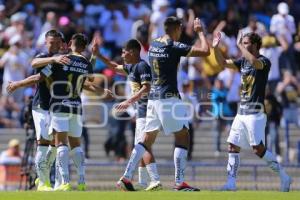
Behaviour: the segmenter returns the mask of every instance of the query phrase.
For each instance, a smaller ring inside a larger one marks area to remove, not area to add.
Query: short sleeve
[[[186,56],[191,50],[192,46],[182,43],[178,42],[174,42],[173,47],[174,48],[172,48],[175,53],[179,56]]]
[[[49,57],[51,56],[47,56],[49,55],[45,53],[40,53],[36,55],[35,58],[44,58]]]
[[[150,83],[151,81],[151,69],[149,65],[145,62],[141,62],[143,63],[139,64],[138,68],[138,72],[140,77],[141,84]]]
[[[125,74],[129,74],[129,69],[130,65],[126,64],[124,64],[123,66],[123,70],[127,73]]]
[[[270,69],[271,65],[271,63],[269,59],[265,57],[261,56],[263,57],[259,57],[258,60],[260,60],[263,64],[263,69]]]

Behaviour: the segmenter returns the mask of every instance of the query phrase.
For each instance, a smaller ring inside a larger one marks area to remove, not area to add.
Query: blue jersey
[[[130,83],[132,92],[134,93],[138,92],[141,88],[143,84],[151,84],[151,70],[149,65],[143,60],[136,64],[125,64],[123,68],[124,68],[124,70],[128,75],[128,76]],[[135,105],[137,113],[137,118],[145,118],[146,116],[147,109],[148,95],[144,95]]]
[[[49,91],[51,82],[52,82],[51,77],[47,77],[46,76],[45,81],[42,81],[37,84],[37,88],[35,94],[33,98],[32,105],[33,109],[40,108],[44,110],[49,110],[49,104],[51,96]],[[40,53],[42,54],[38,54],[35,58],[42,58],[51,57],[52,55],[48,53]],[[43,67],[40,67],[35,70],[35,74],[36,74],[40,73],[43,69],[47,68],[51,68],[51,64],[49,64]]]
[[[265,110],[264,105],[265,94],[265,90],[271,65],[271,63],[268,58],[265,57],[261,55],[257,58],[263,63],[263,69],[255,69],[244,57],[234,61],[234,64],[240,69],[241,73],[241,101],[239,109],[239,114],[245,115],[250,114],[254,114],[260,112],[263,108],[263,112]]]
[[[176,96],[179,97],[179,94],[177,86],[177,70],[180,59],[181,56],[185,56],[191,51],[191,46],[178,42],[176,42],[170,39],[166,39],[162,37],[152,41],[149,50],[149,60],[151,68],[152,76],[152,83],[150,92],[149,99],[161,99],[168,98]]]
[[[83,56],[78,54],[71,54],[67,56],[71,61],[69,65],[61,65],[57,64],[53,65],[52,70],[52,74],[51,76],[53,80],[50,93],[51,91],[50,110],[51,112],[60,113],[69,113],[80,114],[82,113],[81,108],[81,101],[80,94],[82,90],[85,79],[88,74],[92,74],[92,66],[90,62]]]

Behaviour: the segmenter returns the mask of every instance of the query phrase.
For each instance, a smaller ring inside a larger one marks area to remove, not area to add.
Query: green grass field
[[[300,191],[294,191],[287,193],[278,192],[270,191],[249,191],[227,192],[205,191],[197,192],[174,192],[170,191],[148,192],[125,192],[113,191],[99,192],[95,191],[81,192],[35,192],[29,191],[31,192],[0,192],[0,200],[23,200],[27,199],[32,200],[92,200],[156,200],[181,200],[185,199],[192,200],[278,200],[300,200]]]

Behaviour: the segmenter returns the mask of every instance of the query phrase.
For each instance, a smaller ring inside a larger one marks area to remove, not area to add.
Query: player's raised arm
[[[203,27],[201,23],[200,19],[196,18],[194,21],[194,30],[197,34],[199,38],[200,42],[200,47],[194,45],[191,50],[187,56],[190,57],[203,57],[208,56],[210,55],[210,51],[209,47],[208,42],[203,31]]]
[[[116,72],[120,74],[126,75],[127,74],[124,69],[123,66],[124,65],[120,65],[113,61],[112,61],[106,57],[101,54],[98,49],[99,49],[99,44],[97,40],[97,38],[96,37],[93,41],[92,48],[92,52],[93,56],[95,56],[101,60],[111,69]]]
[[[218,32],[214,35],[212,46],[212,50],[214,51],[215,58],[217,62],[220,66],[229,68],[233,69],[238,70],[238,66],[235,65],[233,60],[231,59],[225,59],[219,47],[218,46],[221,39],[221,34],[222,33]]]

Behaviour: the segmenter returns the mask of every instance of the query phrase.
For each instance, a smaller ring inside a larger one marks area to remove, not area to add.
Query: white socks
[[[240,162],[240,157],[239,153],[228,153],[228,157],[227,172],[227,183],[235,186],[236,182],[237,175]]]
[[[35,159],[35,163],[37,174],[39,178],[39,185],[42,185],[46,183],[50,183],[49,171],[48,167],[48,163],[47,156],[48,146],[39,146],[41,145],[37,146],[37,150]]]
[[[47,154],[48,164],[49,170],[50,170],[55,160],[57,152],[57,147],[53,146],[49,146]]]
[[[123,177],[124,177],[130,180],[132,179],[134,171],[137,165],[142,158],[146,150],[143,145],[139,144],[137,144],[132,151],[131,155],[129,160],[125,171]]]
[[[156,182],[160,181],[160,176],[159,176],[156,163],[151,163],[147,165],[146,166],[147,170],[150,177],[151,182]]]
[[[56,170],[57,168],[62,180],[62,184],[66,184],[70,182],[69,173],[69,147],[64,145],[62,145],[57,147],[56,165]]]
[[[77,171],[78,177],[78,184],[86,183],[85,182],[85,166],[84,153],[81,147],[75,147],[75,148],[71,150],[70,155],[75,165]]]
[[[147,168],[145,167],[139,167],[138,170],[138,182],[141,186],[146,187],[147,187],[147,181],[148,177]]]
[[[175,184],[182,184],[180,183],[184,182],[184,173],[186,166],[187,159],[187,155],[188,151],[187,150],[182,148],[176,147],[174,151],[174,156],[175,174]]]

